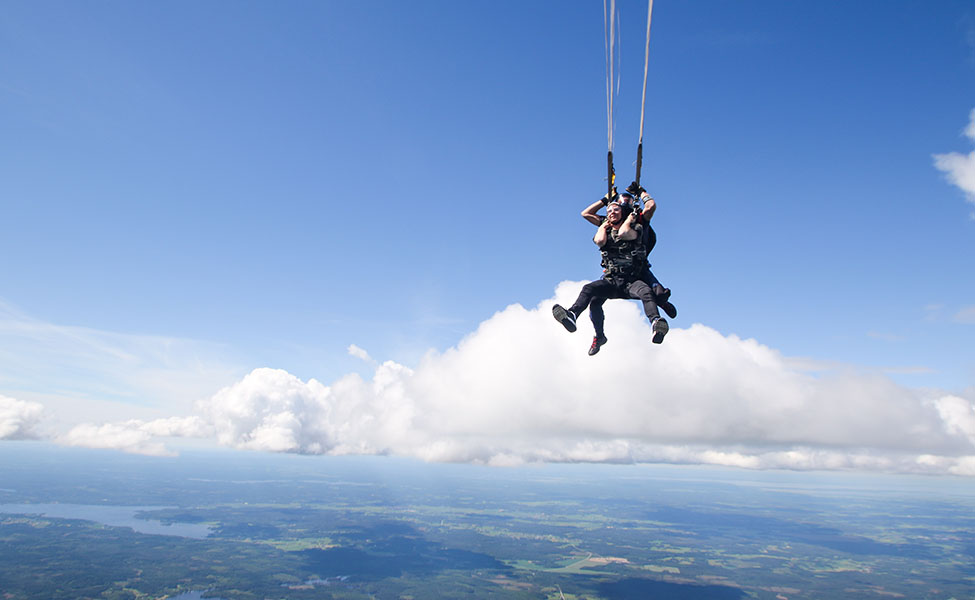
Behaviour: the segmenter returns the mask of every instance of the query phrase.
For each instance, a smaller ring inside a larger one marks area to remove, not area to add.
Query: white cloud
[[[964,192],[969,202],[975,203],[975,150],[967,155],[955,152],[933,155],[935,167],[946,173],[949,181]],[[962,133],[975,143],[975,109],[973,109],[970,117],[971,121]]]
[[[36,429],[44,411],[43,407],[40,403],[22,401],[12,398],[0,395],[0,440],[11,440],[34,439],[38,437]]]
[[[211,399],[200,406],[205,417],[216,426],[217,440],[223,445],[280,452],[318,453],[327,451],[331,437],[327,412],[331,391],[314,379],[306,383],[282,370],[262,368],[254,370],[241,381],[220,391]]]
[[[350,355],[370,363],[374,362],[370,356],[367,351],[358,346],[352,343],[347,350]]]
[[[151,421],[131,420],[115,423],[108,423],[100,425],[86,424],[77,425],[65,434],[56,438],[56,442],[63,445],[105,449],[115,449],[131,453],[162,456],[174,455],[158,437],[206,437],[212,434],[212,428],[198,417],[175,417]]]
[[[514,304],[492,316],[451,350],[428,353],[413,370],[389,361],[378,366],[371,380],[350,374],[327,386],[313,379],[306,382],[283,370],[261,368],[199,403],[196,411],[221,444],[237,448],[315,454],[398,454],[430,460],[507,465],[546,461],[706,463],[750,468],[847,469],[950,473],[966,473],[975,452],[975,415],[972,400],[960,396],[928,397],[898,385],[882,375],[840,371],[812,374],[796,368],[791,360],[754,340],[724,335],[701,324],[672,329],[663,345],[651,345],[649,326],[635,303],[619,301],[606,304],[609,342],[596,357],[588,357],[588,324],[573,336],[551,318],[551,302],[568,303],[581,285],[567,282],[559,286],[556,297],[530,310]],[[148,424],[131,422],[122,428],[78,430],[74,439],[118,439],[117,446],[156,452]],[[208,434],[208,427],[197,423],[197,433]]]
[[[934,404],[944,424],[945,429],[948,433],[966,436],[975,446],[975,404],[957,396],[947,396],[937,400]]]

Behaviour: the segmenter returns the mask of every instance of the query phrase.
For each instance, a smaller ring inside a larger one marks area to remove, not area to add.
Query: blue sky
[[[525,306],[539,327],[559,327],[545,314],[562,281],[582,282],[600,275],[590,227],[577,213],[605,190],[606,114],[602,2],[123,3],[7,2],[0,18],[0,254],[0,396],[45,407],[38,429],[65,430],[76,424],[210,414],[194,406],[264,366],[332,388],[349,376],[376,384],[376,366],[386,360],[421,374],[431,352],[441,359],[465,352],[462,342],[498,325],[497,339],[458,370],[484,368],[516,389],[536,387],[489,366],[511,351],[538,373],[562,365],[597,379],[624,350],[622,329],[645,326],[629,314],[610,318],[610,340],[599,363],[587,356],[589,329],[524,355],[536,331],[523,324],[502,327],[509,305]],[[953,155],[970,175],[974,140],[963,133],[975,117],[975,9],[969,1],[937,2],[656,2],[650,55],[643,183],[658,200],[654,271],[671,288],[680,314],[660,352],[677,356],[681,332],[699,323],[724,343],[752,340],[795,369],[847,373],[915,394],[975,400],[975,191],[935,165],[935,155]],[[632,177],[639,117],[646,4],[620,1],[622,63],[616,134],[617,171],[624,184]],[[707,347],[686,347],[682,371],[648,368],[644,387],[709,369]]]

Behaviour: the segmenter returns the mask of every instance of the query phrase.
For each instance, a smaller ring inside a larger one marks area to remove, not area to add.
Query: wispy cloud
[[[968,306],[961,309],[954,315],[953,320],[959,323],[970,324],[975,324],[975,306]]]
[[[936,371],[930,367],[922,366],[903,366],[899,367],[885,367],[881,369],[881,372],[891,375],[924,375],[933,373]]]
[[[928,304],[923,307],[924,315],[925,320],[931,320],[936,319],[945,308],[944,304],[932,303],[933,304]]]
[[[101,331],[89,328],[54,324],[35,319],[0,301],[0,390],[21,397],[58,397],[64,400],[57,413],[70,418],[72,406],[83,406],[79,399],[142,407],[190,407],[197,399],[211,395],[214,388],[232,380],[241,373],[220,358],[228,352],[215,344],[162,336],[138,335]]]
[[[702,463],[759,468],[854,469],[975,474],[974,399],[953,395],[927,395],[898,385],[881,374],[842,370],[816,375],[796,368],[791,360],[754,340],[725,336],[702,324],[672,330],[663,346],[649,344],[649,328],[635,303],[616,302],[606,305],[610,342],[597,357],[586,356],[586,334],[570,335],[551,319],[551,302],[567,303],[580,286],[566,281],[556,292],[556,297],[528,310],[516,304],[492,316],[452,349],[430,353],[413,369],[390,361],[378,365],[370,381],[352,373],[328,385],[314,380],[304,381],[283,370],[259,368],[196,405],[195,419],[164,430],[169,434],[211,436],[224,446],[279,452],[315,454],[397,454],[430,460],[512,465],[538,461],[647,462]],[[73,443],[116,438],[118,447],[158,453],[149,422],[130,422],[85,426],[72,435]]]
[[[935,167],[945,173],[949,181],[963,191],[968,201],[975,205],[975,150],[967,155],[955,152],[933,155]],[[970,116],[970,121],[962,133],[975,143],[975,109],[973,109]]]
[[[969,49],[969,60],[971,65],[975,68],[975,18],[971,15],[964,15],[961,20],[961,25],[965,42]]]
[[[890,342],[899,342],[903,340],[903,336],[882,332],[869,331],[866,336],[883,341]]]
[[[351,344],[347,349],[348,353],[352,356],[360,359],[366,362],[371,363],[375,363],[375,362],[368,353],[368,352],[355,344]]]

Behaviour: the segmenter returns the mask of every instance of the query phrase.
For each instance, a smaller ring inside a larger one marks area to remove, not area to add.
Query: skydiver
[[[622,203],[624,216],[630,211],[638,211],[638,223],[643,226],[641,239],[647,255],[656,245],[656,235],[649,223],[656,209],[656,201],[638,184],[634,181],[619,197]],[[649,285],[655,296],[656,303],[671,318],[677,318],[677,309],[669,301],[671,290],[662,286],[650,269],[650,264],[646,262],[644,270],[638,278]],[[588,352],[590,356],[599,352],[601,346],[608,342],[604,332],[604,315],[603,308],[606,298],[595,297],[590,304],[590,318],[596,331]],[[607,219],[596,212],[609,203],[608,194],[583,210],[580,216],[598,227]],[[644,205],[640,211],[635,195]]]
[[[638,221],[638,214],[632,211],[624,220],[623,214],[624,206],[620,199],[616,198],[607,203],[607,216],[600,225],[592,241],[600,248],[604,270],[603,278],[584,285],[572,306],[567,309],[558,304],[553,306],[553,316],[570,332],[576,331],[576,319],[594,299],[626,298],[642,300],[646,317],[650,320],[653,334],[652,341],[658,344],[662,342],[669,328],[666,320],[660,317],[654,293],[649,284],[639,279],[646,266],[646,255],[643,240],[643,226]]]

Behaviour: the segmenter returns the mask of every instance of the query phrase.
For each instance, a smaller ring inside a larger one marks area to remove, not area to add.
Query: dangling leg
[[[594,326],[595,334],[588,353],[591,356],[599,352],[601,346],[605,344],[609,340],[605,337],[604,328],[605,317],[603,309],[606,298],[601,297],[592,299],[589,309],[590,318]]]
[[[601,279],[589,283],[584,285],[573,305],[568,309],[563,308],[560,304],[555,304],[552,309],[554,318],[560,322],[569,332],[573,332],[577,329],[576,320],[581,313],[587,308],[594,297],[608,297],[614,286],[605,280]]]
[[[646,316],[650,321],[652,325],[653,336],[652,339],[653,343],[660,344],[669,330],[669,326],[666,320],[660,317],[658,309],[654,299],[654,295],[649,285],[645,282],[641,280],[637,280],[629,285],[627,290],[630,297],[641,300],[643,304]]]
[[[669,300],[672,291],[668,288],[664,288],[658,283],[653,289],[658,306],[672,319],[677,317],[677,309]]]
[[[648,267],[641,278],[645,282],[650,286],[655,296],[655,303],[672,319],[677,317],[677,309],[669,300],[671,293],[671,289],[663,287]]]

